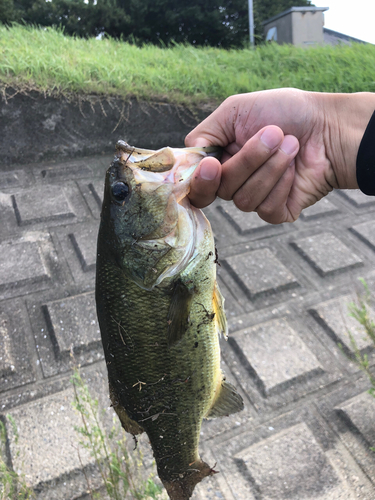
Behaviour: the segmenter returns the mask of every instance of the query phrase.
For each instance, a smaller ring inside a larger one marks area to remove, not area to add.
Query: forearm
[[[359,147],[364,133],[371,117],[375,110],[375,93],[335,94],[322,94],[314,94],[314,100],[316,100],[324,118],[323,132],[326,151],[337,180],[338,188],[358,188],[356,176],[356,161]]]

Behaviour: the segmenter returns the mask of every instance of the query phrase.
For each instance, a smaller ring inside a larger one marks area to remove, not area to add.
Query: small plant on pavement
[[[364,279],[360,279],[361,282],[364,288],[364,292],[357,295],[357,301],[349,304],[349,313],[364,329],[366,335],[373,343],[375,348],[375,323],[370,314],[370,309],[371,293],[367,284]],[[369,359],[367,354],[362,354],[352,334],[348,332],[352,349],[354,353],[354,361],[357,365],[367,376],[371,384],[369,392],[375,398],[375,376],[370,367]]]
[[[162,488],[153,481],[152,475],[144,479],[144,472],[142,454],[138,448],[130,454],[128,448],[125,434],[119,423],[118,419],[114,417],[112,430],[107,431],[101,420],[98,400],[92,397],[87,386],[81,376],[79,370],[75,369],[72,379],[75,396],[74,406],[78,411],[82,420],[82,426],[75,428],[80,436],[80,445],[87,449],[94,458],[109,498],[115,500],[133,499],[138,500],[161,500]],[[88,477],[86,477],[91,499],[101,498],[100,493],[92,490]]]
[[[19,475],[8,466],[6,456],[6,445],[7,439],[6,428],[4,422],[0,420],[0,444],[1,448],[0,453],[0,500],[31,500],[36,498],[34,492],[27,484],[23,475]],[[18,434],[16,422],[14,420],[11,415],[7,415],[6,417],[13,429],[13,433],[15,437],[16,444],[18,440]]]

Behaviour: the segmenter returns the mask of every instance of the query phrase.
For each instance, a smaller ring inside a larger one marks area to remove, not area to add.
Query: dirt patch
[[[156,149],[164,146],[181,147],[187,133],[200,121],[210,113],[213,109],[190,109],[186,107],[157,102],[140,102],[134,99],[125,100],[118,98],[110,98],[86,97],[84,101],[78,97],[72,99],[48,97],[36,92],[31,92],[27,95],[19,94],[7,98],[3,96],[0,106],[0,168],[14,164],[23,164],[31,162],[60,160],[74,157],[108,153],[112,153],[117,140],[122,139],[133,145],[145,148]]]

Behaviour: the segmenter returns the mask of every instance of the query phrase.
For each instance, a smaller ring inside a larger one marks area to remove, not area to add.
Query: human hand
[[[190,198],[193,204],[201,208],[212,202],[216,195],[227,200],[232,199],[239,209],[246,211],[257,211],[261,218],[271,223],[291,222],[297,219],[303,209],[313,204],[335,188],[357,188],[355,173],[355,160],[361,138],[374,108],[368,102],[375,100],[373,94],[322,94],[302,91],[295,89],[278,89],[233,96],[229,98],[215,111],[186,137],[186,146],[198,146],[219,145],[225,148],[222,167],[214,158],[204,158],[197,170],[191,186]]]

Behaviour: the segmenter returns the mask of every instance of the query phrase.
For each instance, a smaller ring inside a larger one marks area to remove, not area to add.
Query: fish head
[[[171,277],[183,267],[193,255],[196,244],[199,221],[187,198],[190,188],[190,182],[199,163],[205,156],[220,156],[220,148],[184,148],[180,149],[164,148],[157,151],[133,148],[121,140],[117,144],[117,154],[106,175],[99,239],[105,240],[106,245],[119,267],[143,288],[151,289],[167,277]]]

